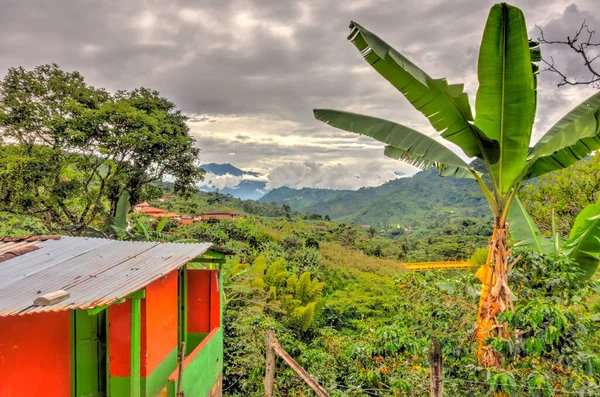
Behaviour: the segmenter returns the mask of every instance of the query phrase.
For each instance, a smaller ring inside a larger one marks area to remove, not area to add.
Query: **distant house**
[[[143,202],[136,204],[134,207],[134,211],[138,212],[137,211],[143,208],[147,208],[150,207],[149,203],[147,202]]]
[[[172,195],[166,195],[162,197],[157,199],[160,202],[164,202],[171,199],[176,198],[176,196]]]
[[[236,211],[208,211],[210,212],[203,213],[200,217],[201,221],[211,221],[225,219],[236,219],[242,216],[243,213]]]
[[[115,241],[106,239],[51,236],[36,236],[22,238],[0,237],[0,395],[4,397],[73,396],[140,397],[175,397],[180,370],[177,358],[179,346],[185,343],[185,358],[182,365],[182,390],[186,397],[220,397],[223,362],[222,303],[221,277],[218,270],[202,270],[198,263],[220,261],[223,257],[208,251],[212,244],[187,244]]]
[[[367,224],[361,224],[360,227],[361,228],[365,230],[369,230],[371,226]]]
[[[143,213],[152,216],[160,214],[164,214],[168,213],[168,211],[163,209],[158,208],[149,206],[144,206],[140,207],[139,208],[138,205],[134,206],[134,212],[139,213]]]
[[[142,213],[150,216],[155,219],[168,218],[176,221],[181,222],[181,217],[176,213],[165,210],[159,208],[147,206],[142,206],[138,205],[134,206],[134,213]],[[145,203],[140,203],[143,204]]]
[[[161,218],[165,217],[174,220],[179,221],[181,217],[176,213],[170,212],[166,212],[166,211],[163,213],[154,214],[149,214],[155,218]]]

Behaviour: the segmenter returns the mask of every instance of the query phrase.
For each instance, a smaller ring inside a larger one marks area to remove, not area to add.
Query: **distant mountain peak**
[[[199,167],[207,172],[206,179],[198,187],[204,191],[219,191],[224,194],[230,194],[235,198],[257,200],[264,196],[266,192],[266,182],[262,180],[261,174],[256,172],[243,170],[228,163],[221,164],[213,163],[207,163]]]
[[[227,163],[220,164],[214,163],[207,163],[199,167],[209,173],[220,176],[229,174],[235,176],[251,176],[258,177],[262,175],[256,172],[243,170],[232,165],[233,164]]]

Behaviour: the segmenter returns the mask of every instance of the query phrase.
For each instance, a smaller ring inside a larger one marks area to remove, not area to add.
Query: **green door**
[[[107,377],[106,368],[106,310],[102,311],[94,315],[90,315],[84,310],[75,310],[73,317],[73,388],[74,389],[73,396],[78,397],[102,397],[106,396],[106,381]]]

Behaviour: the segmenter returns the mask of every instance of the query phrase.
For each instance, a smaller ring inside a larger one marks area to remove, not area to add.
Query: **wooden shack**
[[[203,213],[200,217],[201,221],[215,221],[223,219],[237,219],[243,215],[243,213],[236,211],[210,211]]]
[[[175,397],[180,372],[182,391],[186,397],[220,396],[223,359],[221,279],[219,270],[206,270],[203,262],[221,262],[223,257],[209,251],[211,244],[176,244],[149,242],[127,242],[104,239],[51,236],[36,236],[23,238],[0,237],[0,397],[77,397],[84,396],[133,397]],[[178,351],[183,342],[185,347],[183,364],[178,362]]]

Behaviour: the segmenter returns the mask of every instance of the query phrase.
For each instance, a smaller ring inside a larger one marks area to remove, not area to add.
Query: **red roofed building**
[[[201,220],[204,221],[211,221],[225,219],[236,219],[244,215],[240,212],[236,211],[210,211],[201,215]]]
[[[224,255],[209,251],[211,243],[186,244],[147,242],[130,242],[93,238],[50,236],[0,237],[0,397],[86,397],[95,396],[118,397],[178,397],[177,385],[185,396],[221,397],[223,359],[222,296],[221,276],[219,270],[205,270],[200,263],[223,263]],[[178,353],[183,353],[183,363],[178,361]]]

